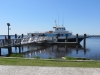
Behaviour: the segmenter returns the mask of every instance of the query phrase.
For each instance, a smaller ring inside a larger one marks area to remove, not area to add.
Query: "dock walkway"
[[[35,41],[37,42],[33,41],[29,41],[26,39],[22,40],[24,39],[10,39],[6,40],[4,39],[0,39],[0,48],[13,47],[19,46],[32,44],[37,45],[45,45],[49,44],[47,45],[52,44],[64,44],[75,45],[79,43],[75,42],[57,42],[49,41],[49,42],[45,40]]]
[[[0,39],[0,48],[13,47],[20,46],[21,44],[21,39],[10,39],[4,40],[6,39]]]

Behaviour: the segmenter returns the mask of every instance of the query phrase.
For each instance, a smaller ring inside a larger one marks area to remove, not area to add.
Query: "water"
[[[87,38],[86,41],[86,49],[84,49],[83,41],[79,44],[81,45],[75,46],[60,45],[45,46],[33,46],[35,45],[28,46],[24,46],[22,51],[22,48],[21,51],[22,53],[23,51],[24,57],[30,58],[34,58],[32,57],[38,56],[42,58],[60,58],[64,56],[78,57],[85,58],[89,58],[95,60],[100,60],[100,37],[95,37],[93,38]],[[5,48],[4,47],[1,51],[1,55],[5,55],[8,54],[8,50]],[[19,53],[18,47],[17,49],[13,47],[12,50],[13,53]],[[0,39],[4,38],[4,36],[0,36]],[[14,38],[14,36],[11,36],[11,38]]]

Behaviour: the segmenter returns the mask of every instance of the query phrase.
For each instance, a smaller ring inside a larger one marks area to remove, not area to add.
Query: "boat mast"
[[[55,24],[57,28],[57,24],[55,19]]]
[[[64,19],[63,17],[62,26],[63,28],[64,25]]]

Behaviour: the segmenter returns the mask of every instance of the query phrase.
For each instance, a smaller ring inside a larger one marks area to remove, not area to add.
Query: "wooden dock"
[[[10,39],[4,40],[6,39],[0,39],[0,48],[12,47],[21,46],[21,39]]]
[[[38,42],[30,42],[26,41],[25,43],[22,43],[22,39],[24,38],[20,38],[16,39],[18,38],[12,39],[0,39],[0,56],[1,54],[1,48],[8,48],[8,53],[11,54],[12,52],[12,47],[19,47],[19,50],[21,46],[29,45],[33,44],[31,45],[40,45],[44,46],[49,45],[53,45],[57,44],[57,45],[61,44],[64,45],[62,44],[67,45],[78,45],[79,44],[78,39],[78,34],[76,34],[76,42],[66,42],[68,41],[64,42],[52,42],[54,41],[48,42],[46,41],[42,42],[44,41],[40,42],[42,41]],[[85,48],[86,46],[86,34],[84,34],[84,41],[83,44]],[[67,41],[67,36],[66,39]],[[57,38],[58,38],[58,37],[57,36]]]
[[[54,41],[49,42],[43,41],[45,42],[38,41],[40,42],[28,42],[28,39],[26,42],[22,43],[22,39],[24,38],[15,39],[17,38],[13,39],[0,39],[0,48],[10,47],[14,47],[19,46],[32,44],[37,45],[41,45],[54,44],[64,44],[71,45],[75,45],[79,44],[78,39],[78,34],[76,34],[76,42],[66,42],[68,41],[62,42],[52,42]],[[86,34],[84,34],[84,44],[86,44]],[[67,36],[66,39],[67,41]]]

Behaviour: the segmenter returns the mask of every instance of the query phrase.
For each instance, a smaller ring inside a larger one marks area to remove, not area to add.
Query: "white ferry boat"
[[[53,27],[54,29],[54,31],[49,31],[42,33],[37,32],[31,33],[26,34],[29,35],[27,36],[31,38],[35,36],[36,37],[41,37],[41,35],[43,40],[43,35],[47,41],[49,40],[50,42],[50,39],[54,41],[55,42],[66,42],[64,41],[71,42],[76,42],[76,35],[73,35],[72,32],[68,31],[65,30],[67,29],[63,26],[59,27],[61,26],[57,26]],[[84,36],[82,35],[78,35],[78,43],[80,43],[84,38]],[[66,34],[67,36],[67,41],[66,38]],[[58,37],[57,38],[57,36],[58,36]],[[48,39],[47,40],[47,38],[48,38]]]

